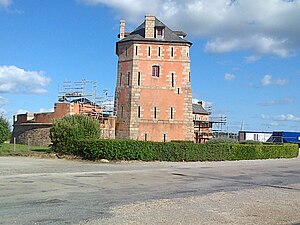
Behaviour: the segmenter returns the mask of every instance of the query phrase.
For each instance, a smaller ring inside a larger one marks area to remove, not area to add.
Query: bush
[[[10,130],[10,126],[8,120],[7,120],[1,116],[0,117],[0,144],[4,143],[5,141],[9,140],[11,134]]]
[[[66,116],[62,118],[58,119],[54,121],[50,131],[50,136],[52,143],[52,149],[58,153],[69,154],[78,154],[74,149],[74,144],[76,140],[89,138],[93,138],[95,139],[100,138],[100,125],[98,121],[94,118],[83,115],[72,115],[70,116]]]
[[[251,140],[244,140],[239,142],[241,144],[263,144],[263,142]],[[272,142],[271,144],[273,144]]]
[[[272,158],[290,158],[298,156],[298,144],[267,145],[225,144],[202,144],[186,143],[170,142],[166,143],[152,142],[147,142],[128,140],[93,140],[77,140],[74,144],[77,153],[85,159],[96,160],[104,158],[110,160],[135,160],[152,161],[156,160],[161,161],[212,161],[235,160],[263,159]]]
[[[219,143],[226,144],[232,144],[237,143],[237,140],[230,138],[224,137],[220,137],[222,138],[214,138],[207,141],[206,144],[221,144]]]

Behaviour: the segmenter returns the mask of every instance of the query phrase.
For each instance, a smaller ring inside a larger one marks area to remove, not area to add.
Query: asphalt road
[[[255,161],[176,163],[156,162],[147,163],[141,162],[97,163],[92,162],[14,157],[0,157],[0,224],[300,224],[300,159],[259,160]]]

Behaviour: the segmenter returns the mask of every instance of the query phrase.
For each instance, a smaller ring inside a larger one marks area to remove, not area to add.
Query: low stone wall
[[[43,123],[40,124],[36,123],[24,123],[22,124],[15,124],[14,127],[11,140],[11,143],[13,143],[15,137],[17,145],[18,144],[24,144],[32,146],[47,146],[51,143],[50,134],[50,129],[52,125],[53,124]]]

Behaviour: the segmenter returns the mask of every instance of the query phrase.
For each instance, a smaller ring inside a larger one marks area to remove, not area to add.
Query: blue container
[[[273,132],[272,138],[273,142],[280,143],[300,143],[300,132]]]

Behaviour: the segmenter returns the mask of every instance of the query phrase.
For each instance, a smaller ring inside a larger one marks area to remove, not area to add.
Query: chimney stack
[[[125,36],[125,20],[120,20],[120,32],[119,37],[121,41]]]
[[[155,36],[155,16],[150,15],[146,15],[145,18],[145,38],[154,38]]]

